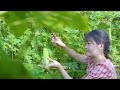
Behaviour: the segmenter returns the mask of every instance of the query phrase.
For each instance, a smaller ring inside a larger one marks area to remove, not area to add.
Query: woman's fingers
[[[49,61],[53,63],[55,61],[53,59],[49,58],[48,59]]]
[[[47,67],[50,68],[54,67],[55,66],[51,63],[52,64],[48,64]]]
[[[57,39],[52,40],[52,44],[54,45],[59,44],[59,40],[60,41],[58,37],[55,38]]]

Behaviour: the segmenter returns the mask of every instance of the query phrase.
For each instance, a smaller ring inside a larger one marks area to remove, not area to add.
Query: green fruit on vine
[[[47,66],[45,65],[49,64],[49,59],[48,61],[49,56],[48,49],[47,48],[43,48],[43,66]]]

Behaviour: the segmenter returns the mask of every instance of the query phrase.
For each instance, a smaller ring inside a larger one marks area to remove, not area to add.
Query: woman
[[[91,32],[87,34],[85,38],[86,40],[86,47],[85,45],[86,51],[86,55],[81,55],[76,52],[75,51],[71,49],[66,45],[57,37],[55,38],[57,39],[52,40],[53,44],[57,44],[57,46],[60,46],[70,57],[74,58],[74,60],[78,61],[78,62],[87,64],[87,74],[83,76],[83,79],[117,79],[117,77],[115,69],[108,55],[109,55],[109,51],[110,43],[108,35],[105,31],[101,30],[92,30]],[[49,59],[52,63],[47,66],[49,68],[55,67],[59,69],[65,80],[66,79],[72,79],[64,69],[62,65],[57,61],[56,60],[52,60],[50,57]]]

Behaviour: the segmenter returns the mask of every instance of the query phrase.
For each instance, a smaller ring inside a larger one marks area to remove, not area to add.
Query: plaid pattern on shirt
[[[117,77],[115,69],[112,63],[109,59],[101,61],[102,62],[97,63],[94,65],[92,58],[89,58],[87,64],[88,64],[87,69],[87,74],[82,78],[85,79],[117,79]]]

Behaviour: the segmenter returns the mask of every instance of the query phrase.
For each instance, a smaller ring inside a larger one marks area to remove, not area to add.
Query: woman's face
[[[86,51],[86,55],[92,57],[96,57],[99,53],[99,51],[97,43],[94,41],[88,41],[87,43],[86,41],[86,46],[85,47]]]

